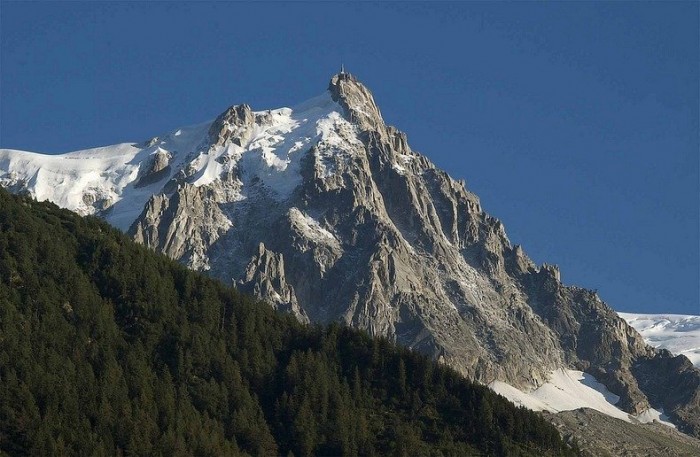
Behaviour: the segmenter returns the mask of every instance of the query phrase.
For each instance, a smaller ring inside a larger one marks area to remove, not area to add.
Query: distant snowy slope
[[[157,137],[144,144],[126,143],[54,155],[4,149],[0,149],[0,186],[27,192],[39,201],[48,200],[84,215],[93,214],[103,216],[116,227],[126,230],[141,212],[147,200],[163,186],[157,186],[159,180],[152,182],[142,179],[147,173],[147,168],[156,162],[156,157],[162,157],[163,170],[171,174],[184,163],[187,153],[195,149],[206,137],[209,123],[180,129],[162,137]]]
[[[689,358],[694,365],[700,367],[700,316],[688,315],[617,313],[641,334],[647,343],[654,347],[667,349],[674,354],[682,354]]]

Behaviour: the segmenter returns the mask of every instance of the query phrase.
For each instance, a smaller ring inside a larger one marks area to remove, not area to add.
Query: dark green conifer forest
[[[482,386],[471,383],[447,367],[381,339],[339,325],[307,326],[210,278],[192,271],[129,240],[126,236],[94,217],[84,218],[50,204],[10,195],[0,188],[0,454],[41,456],[62,455],[108,456],[347,455],[446,456],[490,455],[565,456],[579,453],[563,443],[555,428],[535,413],[519,408]]]

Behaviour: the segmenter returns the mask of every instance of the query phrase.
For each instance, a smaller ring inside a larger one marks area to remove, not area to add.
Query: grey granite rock
[[[134,184],[135,187],[144,187],[156,183],[170,175],[170,161],[172,157],[170,153],[159,148],[148,158],[143,162],[142,162],[139,176]]]

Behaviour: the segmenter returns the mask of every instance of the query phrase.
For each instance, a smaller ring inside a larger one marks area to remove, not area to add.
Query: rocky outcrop
[[[363,85],[351,74],[343,72],[332,77],[328,89],[333,100],[339,104],[344,110],[345,114],[349,120],[358,126],[361,131],[381,131],[385,129],[385,125],[383,119],[370,91]]]
[[[141,168],[139,171],[139,176],[133,185],[137,188],[147,186],[155,183],[169,176],[171,171],[170,162],[172,155],[163,149],[157,148],[153,154],[141,164]]]
[[[250,107],[245,105],[235,105],[230,107],[213,122],[209,130],[210,141],[213,147],[225,145],[229,141],[241,146],[247,138],[245,134],[248,128],[254,123],[255,117]]]
[[[631,372],[639,384],[640,388],[648,397],[651,404],[661,406],[678,425],[681,430],[695,436],[700,436],[700,421],[697,414],[700,409],[700,371],[684,356],[675,356],[663,349],[650,354],[646,357],[640,357],[633,361]]]
[[[253,256],[247,267],[243,278],[237,281],[237,285],[242,291],[250,293],[265,300],[279,310],[292,313],[302,322],[310,322],[304,311],[299,307],[293,287],[287,283],[283,255],[275,253],[265,248],[264,243],[260,243],[257,255]]]
[[[231,223],[211,196],[211,191],[204,187],[197,187],[184,183],[171,195],[161,194],[152,196],[138,220],[132,225],[130,232],[136,241],[182,261],[193,268],[206,271],[210,269],[208,249],[231,227]]]

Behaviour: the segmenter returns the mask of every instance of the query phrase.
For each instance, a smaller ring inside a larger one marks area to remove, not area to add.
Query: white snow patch
[[[199,186],[204,186],[213,182],[219,178],[223,169],[222,165],[216,160],[221,154],[202,152],[191,164],[197,171],[194,176],[189,179],[192,185]],[[225,147],[220,149],[225,150]]]
[[[695,366],[700,367],[700,316],[696,315],[652,314],[618,313],[626,321],[639,332],[647,343],[653,347],[666,349],[676,355],[682,354],[689,358]]]
[[[292,207],[289,212],[292,222],[306,238],[317,243],[324,244],[328,244],[339,247],[340,243],[337,237],[327,229],[323,228],[317,220],[302,212],[297,207]]]
[[[406,170],[405,168],[397,163],[392,163],[392,168],[400,174],[403,175],[405,174]]]
[[[636,421],[643,422],[649,422],[654,420],[667,421],[666,416],[662,412],[652,409],[636,417],[632,416],[616,407],[619,397],[609,391],[591,375],[580,371],[559,369],[551,373],[549,381],[533,391],[524,392],[501,381],[495,381],[488,385],[493,391],[507,398],[515,404],[537,411],[559,412],[584,408],[594,409],[609,416],[630,422]],[[670,422],[661,422],[671,426]]]
[[[333,112],[318,122],[317,127],[320,133],[321,139],[317,144],[315,152],[322,177],[327,178],[335,175],[338,171],[338,164],[348,165],[353,155],[353,151],[363,147],[362,143],[358,139],[359,133],[356,126],[344,119],[340,112]]]
[[[330,156],[344,150],[350,136],[357,143],[356,135],[351,124],[341,116],[342,108],[332,100],[329,92],[291,108],[283,108],[270,111],[266,123],[256,124],[247,144],[237,151],[238,167],[244,182],[249,185],[257,178],[281,200],[287,199],[301,182],[300,167],[301,160],[315,143],[319,150]],[[344,135],[343,131],[353,131],[353,135]]]
[[[664,412],[663,409],[657,410],[652,408],[634,417],[641,423],[649,423],[658,422],[665,425],[675,428],[675,426]]]

